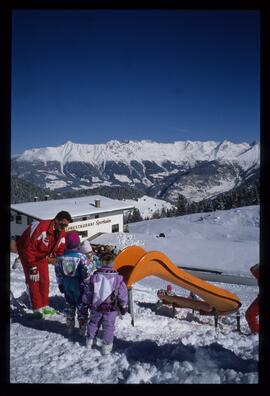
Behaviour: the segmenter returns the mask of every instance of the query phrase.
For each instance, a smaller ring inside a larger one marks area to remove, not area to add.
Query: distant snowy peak
[[[184,163],[193,164],[197,161],[214,161],[212,160],[239,162],[242,167],[246,169],[259,163],[259,143],[252,144],[244,143],[236,144],[226,140],[222,142],[210,141],[177,141],[173,143],[160,143],[147,140],[137,141],[122,141],[112,140],[104,144],[80,144],[69,141],[62,145],[55,147],[35,148],[25,151],[17,157],[17,161],[40,161],[46,164],[48,161],[55,161],[60,162],[62,166],[70,162],[84,162],[99,166],[108,161],[121,162],[129,165],[131,161],[153,161],[160,165],[168,160],[176,164],[180,164]]]
[[[175,202],[180,193],[191,201],[199,201],[203,199],[212,198],[218,194],[229,190],[246,182],[251,182],[258,179],[260,162],[260,150],[259,143],[244,143],[236,144],[226,140],[222,142],[210,141],[177,141],[173,143],[160,143],[148,140],[136,141],[124,141],[112,140],[104,144],[81,144],[68,141],[64,144],[57,147],[36,148],[26,151],[21,155],[12,159],[12,175],[23,178],[33,184],[59,192],[109,186],[115,186],[132,187],[152,197],[169,201]]]

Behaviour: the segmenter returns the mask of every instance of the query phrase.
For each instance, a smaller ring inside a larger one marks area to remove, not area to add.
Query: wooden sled
[[[215,312],[215,308],[207,303],[203,301],[198,300],[194,300],[190,298],[187,298],[175,295],[168,295],[165,290],[160,289],[162,290],[158,290],[157,295],[161,302],[166,305],[171,305],[177,308],[187,308],[201,312],[204,314],[214,314]]]

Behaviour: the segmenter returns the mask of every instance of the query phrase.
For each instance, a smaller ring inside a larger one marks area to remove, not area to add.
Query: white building
[[[123,232],[123,219],[124,211],[133,209],[134,207],[123,202],[98,195],[88,196],[76,198],[53,200],[49,200],[34,202],[11,204],[11,235],[17,237],[21,235],[28,225],[34,220],[54,219],[59,211],[65,211],[69,212],[72,218],[73,222],[69,224],[66,230],[76,230],[80,235],[81,241],[87,239],[91,240],[103,233]]]

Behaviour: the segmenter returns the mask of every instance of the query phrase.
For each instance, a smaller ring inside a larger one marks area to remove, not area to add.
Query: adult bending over
[[[35,316],[40,318],[44,315],[56,312],[48,306],[49,296],[49,275],[48,264],[55,264],[56,260],[56,256],[60,256],[64,253],[65,247],[65,229],[72,220],[71,215],[65,211],[61,211],[52,219],[37,221],[32,222],[26,229],[19,238],[16,243],[18,252],[24,271],[26,284],[28,289],[31,305]]]

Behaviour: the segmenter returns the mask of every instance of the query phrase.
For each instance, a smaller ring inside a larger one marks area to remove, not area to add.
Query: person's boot
[[[93,344],[93,339],[87,336],[86,339],[86,347],[90,349],[92,348]]]
[[[74,331],[75,327],[75,319],[73,318],[67,318],[66,321],[67,333],[70,335],[72,335]]]
[[[102,355],[107,355],[111,353],[113,344],[112,343],[110,344],[105,344],[103,343],[101,351]]]
[[[101,348],[103,343],[101,339],[96,336],[93,340],[93,347],[97,348]]]
[[[45,315],[53,315],[57,313],[57,312],[54,308],[47,306],[43,308],[42,309],[42,314]]]
[[[85,336],[87,325],[87,320],[79,320],[79,331],[80,335]]]
[[[74,332],[75,326],[75,308],[70,306],[67,306],[64,310],[64,314],[66,318],[66,325],[68,334],[70,335]]]
[[[33,310],[32,317],[34,319],[41,319],[43,318],[43,314],[42,314],[41,310],[37,309],[35,310]]]

